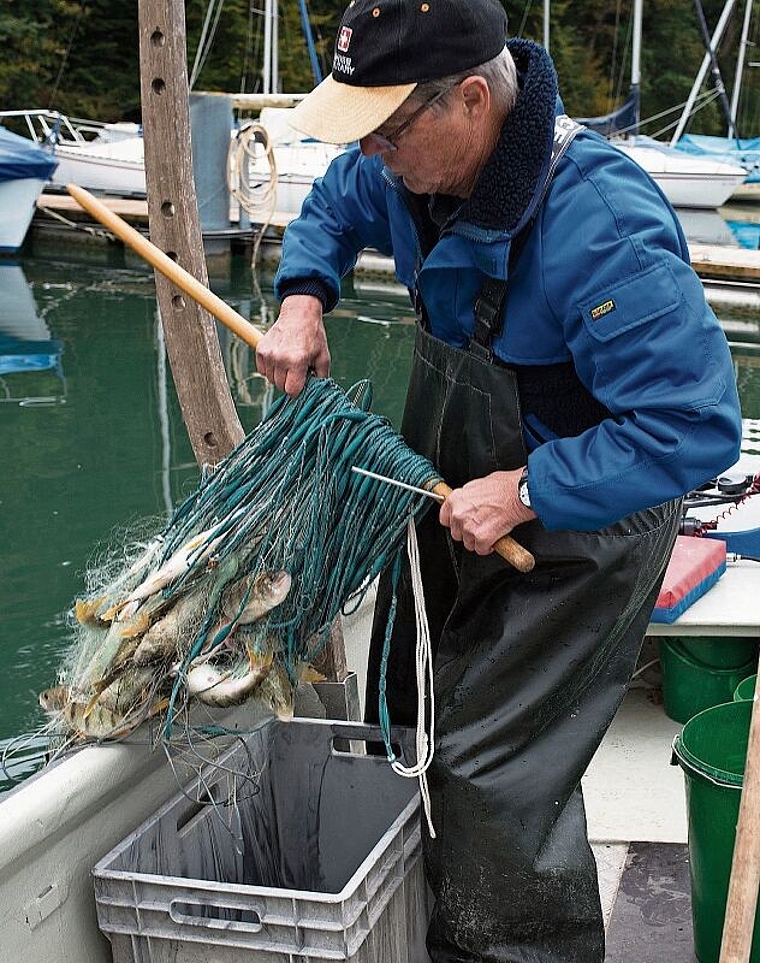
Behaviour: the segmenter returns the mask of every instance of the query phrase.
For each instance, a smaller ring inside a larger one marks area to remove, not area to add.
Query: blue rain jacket
[[[593,530],[687,492],[735,463],[739,456],[741,421],[733,367],[726,339],[689,263],[687,245],[674,211],[649,176],[616,148],[586,129],[576,136],[559,165],[540,207],[539,203],[549,161],[557,100],[554,72],[546,52],[529,41],[509,41],[524,80],[522,94],[504,126],[499,144],[470,198],[423,259],[419,230],[410,210],[410,195],[376,157],[366,158],[355,148],[336,159],[305,201],[301,215],[287,228],[275,288],[278,298],[319,285],[331,309],[339,299],[340,279],[354,267],[359,251],[370,246],[394,258],[397,278],[412,291],[418,285],[435,335],[453,346],[465,348],[474,327],[473,305],[486,277],[508,278],[511,241],[538,211],[510,280],[503,329],[493,346],[498,360],[515,368],[572,361],[582,385],[610,413],[599,424],[570,437],[557,437],[540,425],[526,428],[531,501],[542,523],[549,529]]]

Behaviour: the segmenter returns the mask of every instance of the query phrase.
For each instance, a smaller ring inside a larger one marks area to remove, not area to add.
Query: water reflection
[[[160,530],[173,506],[194,490],[199,476],[177,402],[157,315],[152,274],[146,270],[106,270],[97,265],[56,263],[29,259],[21,265],[0,264],[0,334],[2,338],[0,387],[15,404],[0,405],[5,470],[0,476],[0,542],[4,550],[4,576],[0,583],[0,649],[4,670],[0,675],[0,741],[34,729],[43,721],[36,694],[52,683],[68,638],[66,611],[83,586],[86,572],[123,543],[137,524]],[[344,301],[328,322],[335,380],[346,387],[368,376],[374,384],[374,409],[399,424],[413,338],[412,316],[406,301],[362,296],[348,284]],[[252,430],[272,403],[274,391],[256,372],[252,351],[222,329],[220,335],[222,355],[243,426]],[[244,271],[241,280],[221,280],[213,286],[234,308],[264,327],[271,323],[276,309],[270,285],[264,284],[261,296],[252,296],[252,277]],[[46,407],[31,401],[55,398],[67,402]]]
[[[0,262],[0,401],[23,405],[64,403],[66,393],[66,383],[61,362],[62,344],[52,334],[34,299],[22,267],[18,264]]]
[[[727,223],[731,231],[737,242],[741,247],[752,250],[758,250],[760,247],[760,224],[747,221],[732,220],[728,220]]]
[[[676,213],[688,240],[693,243],[758,250],[760,246],[760,204],[749,202],[733,203],[715,210],[677,209]]]
[[[177,403],[157,317],[152,274],[142,269],[127,270],[29,259],[20,265],[0,264],[0,339],[13,350],[1,350],[0,388],[17,403],[0,405],[0,430],[3,440],[4,470],[0,476],[0,542],[3,546],[4,575],[0,583],[0,651],[4,670],[0,675],[0,741],[37,728],[43,720],[36,701],[38,691],[52,684],[68,634],[65,612],[83,586],[84,572],[112,547],[118,548],[132,526],[145,519],[152,528],[160,528],[172,507],[196,487],[198,474]],[[326,319],[335,380],[346,388],[367,377],[374,387],[373,408],[399,426],[414,337],[414,318],[406,295],[398,286],[365,278],[346,284],[340,307]],[[222,356],[243,426],[252,430],[273,401],[273,389],[256,373],[252,350],[221,329]],[[741,312],[723,319],[731,340],[745,416],[760,418],[759,318]],[[262,278],[259,292],[246,266],[231,277],[212,283],[217,294],[263,328],[273,321],[276,309],[269,278]],[[43,406],[29,401],[55,398],[57,403]]]
[[[688,241],[696,243],[732,247],[740,246],[727,220],[716,210],[677,209],[676,213],[686,236]]]

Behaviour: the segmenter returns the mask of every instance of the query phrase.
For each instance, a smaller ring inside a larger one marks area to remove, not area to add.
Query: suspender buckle
[[[478,360],[492,365],[494,356],[492,347],[488,344],[482,344],[476,341],[474,337],[470,339],[468,346],[468,352]]]

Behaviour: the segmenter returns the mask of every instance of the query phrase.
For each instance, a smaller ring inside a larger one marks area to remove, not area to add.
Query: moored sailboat
[[[747,177],[747,170],[725,158],[705,157],[693,157],[666,144],[640,134],[640,72],[643,0],[635,0],[633,15],[632,66],[630,93],[626,101],[617,111],[605,116],[579,119],[582,123],[608,137],[617,149],[624,153],[647,171],[675,207],[686,208],[713,209],[722,206]]]
[[[0,128],[0,253],[16,253],[22,245],[34,212],[37,199],[56,168],[57,162],[48,152],[19,136]]]

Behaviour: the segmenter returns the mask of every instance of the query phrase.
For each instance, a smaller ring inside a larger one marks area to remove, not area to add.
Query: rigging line
[[[198,44],[195,53],[194,63],[190,74],[189,87],[192,88],[197,77],[199,62],[205,45],[208,28],[211,18],[215,0],[209,0]]]
[[[298,0],[298,4],[301,17],[302,27],[307,46],[315,86],[322,82],[322,76],[310,23],[306,0]]]
[[[625,41],[623,47],[623,55],[620,67],[620,71],[618,77],[618,83],[616,93],[616,100],[620,100],[624,80],[624,76],[628,63],[628,55],[632,44],[633,22],[633,13],[632,10],[627,23]]]
[[[214,43],[216,31],[218,26],[222,11],[224,0],[219,0],[219,4],[214,22],[210,39],[206,49],[200,69],[202,70]]]
[[[676,112],[680,112],[685,105],[686,100],[678,104],[641,119],[640,124],[642,125],[658,120],[667,115]],[[714,94],[710,91],[706,91],[699,95],[698,100],[701,110],[701,101],[711,102],[714,98]]]
[[[523,11],[522,19],[517,34],[517,38],[522,38],[523,34],[526,24],[527,20],[532,4],[532,0],[526,0]]]
[[[617,58],[618,40],[622,0],[617,0],[615,16],[615,22],[613,36],[613,46],[610,64],[610,69],[608,93],[608,104],[613,104],[614,79],[616,62]],[[608,112],[611,112],[612,108],[608,106]]]
[[[330,46],[328,41],[326,41],[318,22],[313,28],[315,36],[315,40],[319,53],[319,60],[323,76],[330,72],[329,50]]]
[[[246,92],[248,66],[251,60],[253,37],[253,20],[255,12],[254,0],[250,0],[249,4],[248,19],[246,34],[246,41],[241,71],[240,88],[241,93]]]
[[[216,32],[224,4],[224,0],[218,0],[218,4],[213,24],[208,39],[204,45],[204,37],[202,37],[196,54],[196,58],[190,80],[188,89],[192,90],[196,81],[204,66],[208,56],[213,46]],[[209,6],[207,12],[207,18],[204,24],[204,33],[208,23],[208,18],[214,5],[214,0],[210,0]]]
[[[171,438],[167,399],[168,395],[167,360],[167,352],[163,326],[160,311],[156,310],[155,315],[156,348],[157,358],[157,381],[158,419],[160,427],[162,460],[161,471],[161,482],[165,519],[167,523],[172,516],[174,507],[172,498],[170,481],[171,473]]]
[[[67,46],[57,75],[51,91],[48,108],[52,109],[58,89],[68,62],[73,45],[73,42],[86,6],[88,0],[81,0],[80,7],[70,34]]]
[[[266,11],[259,7],[255,6],[252,1],[251,10],[251,15],[256,17],[256,29],[253,47],[253,54],[251,59],[254,64],[261,62],[263,54],[262,53],[262,26],[263,20],[266,15]],[[260,70],[254,74],[255,79],[252,84],[252,92],[260,91],[262,79]]]
[[[713,48],[712,41],[706,20],[703,6],[701,0],[693,0],[700,28],[709,59],[713,85],[718,92],[721,107],[727,126],[728,137],[737,137],[734,121],[717,58],[717,50]]]
[[[699,111],[708,106],[719,97],[717,93],[714,93],[709,96],[702,99],[702,102],[695,101],[692,111],[692,117]],[[655,138],[676,128],[679,121],[673,121],[673,122],[660,129],[659,129],[649,136]]]
[[[643,126],[661,118],[667,114],[682,110],[685,102],[643,119],[639,122],[639,126]],[[698,96],[696,103],[695,112],[712,102],[715,98],[715,94],[711,92],[706,92]],[[675,127],[677,122],[674,122],[652,134],[646,135],[655,139],[661,133]],[[630,125],[627,127],[623,128],[616,133],[619,135],[624,135],[636,130],[636,125]]]

